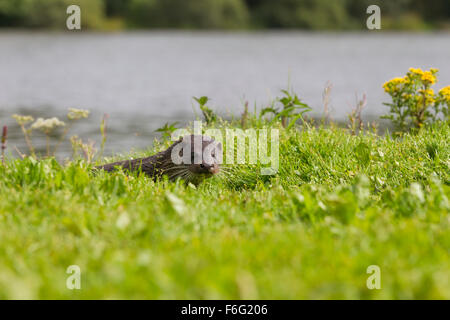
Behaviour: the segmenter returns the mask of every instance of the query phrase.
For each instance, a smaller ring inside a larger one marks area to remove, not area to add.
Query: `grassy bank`
[[[0,171],[0,298],[274,298],[279,299],[316,298],[450,298],[450,217],[449,213],[450,179],[449,123],[432,126],[415,134],[396,139],[367,132],[352,136],[346,129],[326,128],[280,129],[280,170],[275,176],[262,176],[252,166],[238,167],[226,175],[220,175],[196,187],[164,181],[154,182],[144,176],[127,176],[122,173],[92,175],[86,163],[78,161],[62,165],[53,160],[9,160]],[[81,267],[81,290],[66,289],[66,269],[70,264]],[[379,265],[381,272],[381,290],[369,290],[366,285],[368,265]],[[154,149],[165,148],[166,143],[156,145]],[[152,154],[153,149],[141,154]]]

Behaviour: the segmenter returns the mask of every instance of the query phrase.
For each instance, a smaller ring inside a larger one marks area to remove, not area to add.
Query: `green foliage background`
[[[249,29],[272,28],[296,28],[312,30],[330,30],[365,29],[366,9],[370,4],[377,4],[381,7],[383,29],[415,29],[450,28],[450,2],[446,0],[399,0],[395,1],[381,0],[247,0],[84,0],[0,0],[0,26],[7,27],[45,28],[65,29],[66,9],[69,4],[79,4],[82,10],[83,26],[88,29],[157,28],[206,29]]]

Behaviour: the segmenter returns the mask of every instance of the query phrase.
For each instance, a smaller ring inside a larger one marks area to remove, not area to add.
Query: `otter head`
[[[187,182],[197,183],[218,173],[222,157],[222,145],[210,137],[201,135],[188,135],[175,142],[170,149],[172,162],[174,166],[175,173],[169,176],[170,179],[182,178]]]

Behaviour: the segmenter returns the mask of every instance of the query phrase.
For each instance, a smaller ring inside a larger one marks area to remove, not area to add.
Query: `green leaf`
[[[206,96],[203,96],[199,98],[195,97],[193,97],[195,101],[196,100],[199,104],[200,106],[204,106],[210,99]]]

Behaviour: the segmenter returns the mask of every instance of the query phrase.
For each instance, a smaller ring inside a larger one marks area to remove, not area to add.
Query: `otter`
[[[211,177],[219,172],[219,168],[222,151],[222,146],[213,139],[207,136],[199,135],[189,135],[181,138],[165,150],[148,157],[122,161],[96,166],[95,169],[103,170],[109,172],[113,171],[119,168],[130,172],[135,171],[143,173],[155,180],[166,175],[171,182],[177,179],[182,179],[187,183],[192,183],[196,185],[205,179]]]

